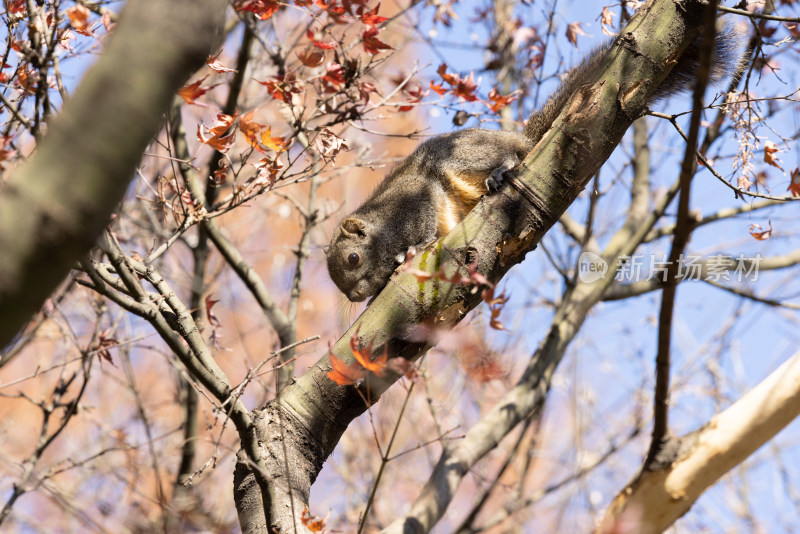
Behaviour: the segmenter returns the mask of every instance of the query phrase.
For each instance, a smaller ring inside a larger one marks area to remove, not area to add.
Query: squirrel
[[[594,70],[613,43],[612,41],[597,48],[569,73],[541,109],[532,113],[522,132],[469,128],[433,137],[421,144],[405,159],[393,168],[364,203],[343,220],[334,231],[329,245],[324,248],[330,277],[351,302],[359,302],[377,294],[385,285],[410,248],[419,248],[450,232],[472,209],[482,196],[499,188],[504,176],[521,162],[549,128],[574,92]],[[690,88],[699,64],[699,50],[702,40],[702,33],[684,52],[652,98],[652,102]],[[710,82],[717,82],[733,69],[735,37],[733,30],[726,29],[717,35]]]

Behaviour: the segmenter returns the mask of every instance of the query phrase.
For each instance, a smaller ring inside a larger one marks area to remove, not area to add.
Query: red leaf
[[[292,93],[298,94],[301,92],[300,83],[296,81],[292,74],[277,76],[274,80],[260,81],[256,80],[260,84],[266,86],[271,95],[275,99],[286,102],[290,102]]]
[[[427,95],[429,91],[424,91],[418,86],[412,89],[408,89],[406,92],[411,98],[405,102],[405,105],[400,106],[397,110],[402,112],[409,111],[415,107],[413,104],[415,104],[421,101],[423,97]]]
[[[443,95],[448,92],[448,89],[443,87],[443,85],[440,85],[434,84],[432,80],[430,82],[430,88],[438,94]]]
[[[461,99],[469,102],[478,100],[478,97],[474,94],[478,86],[474,82],[474,73],[471,71],[469,77],[465,78],[459,78],[458,82],[453,89],[453,94],[457,96]]]
[[[372,27],[362,31],[362,43],[365,51],[373,55],[379,53],[380,50],[392,49],[392,47],[378,39],[377,34],[382,30]]]
[[[359,82],[358,86],[360,97],[364,104],[368,103],[369,99],[369,95],[372,93],[378,93],[377,89],[372,83],[366,82]]]
[[[7,13],[12,15],[19,14],[23,14],[27,12],[26,0],[7,0],[6,5]]]
[[[389,19],[385,17],[377,15],[378,11],[380,7],[380,1],[373,10],[363,13],[360,17],[361,22],[367,25],[373,26],[373,27],[384,22]]]
[[[272,0],[240,0],[234,3],[234,8],[238,11],[249,11],[254,13],[261,20],[268,20],[281,6],[281,4]]]
[[[337,43],[330,43],[321,41],[321,36],[310,29],[308,29],[306,33],[307,37],[311,42],[313,46],[325,50],[334,49]]]
[[[339,63],[331,62],[326,66],[326,73],[322,78],[323,85],[326,87],[326,92],[336,92],[341,86],[345,84],[345,79],[343,67]]]
[[[488,100],[487,104],[492,111],[496,113],[509,104],[517,99],[520,93],[519,90],[513,92],[507,96],[503,96],[498,93],[496,89],[493,88],[488,95]]]
[[[209,324],[215,327],[222,326],[219,320],[213,312],[212,309],[215,304],[219,302],[219,300],[214,300],[209,293],[205,298],[206,314]]]
[[[791,172],[791,181],[789,186],[787,190],[791,192],[793,197],[800,197],[800,167]]]

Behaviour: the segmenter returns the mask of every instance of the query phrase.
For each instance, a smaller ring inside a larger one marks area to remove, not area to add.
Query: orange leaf
[[[331,364],[332,370],[327,373],[327,376],[333,381],[339,385],[350,385],[354,384],[366,376],[366,371],[357,363],[348,365],[337,357],[331,352],[329,352],[329,359]]]
[[[382,376],[385,370],[388,354],[388,348],[385,348],[383,355],[371,360],[371,345],[361,349],[358,348],[358,341],[357,334],[354,334],[350,340],[350,346],[354,357],[359,364],[366,370],[371,372],[377,376]]]
[[[360,18],[361,22],[367,25],[373,26],[373,27],[386,21],[388,19],[382,16],[378,16],[377,13],[380,7],[380,1],[373,10],[363,13]]]
[[[286,150],[288,142],[285,138],[281,137],[271,137],[271,128],[267,127],[261,134],[261,143],[268,148],[278,153]]]
[[[220,113],[211,127],[207,127],[202,124],[198,124],[197,137],[201,143],[206,144],[219,151],[224,152],[228,150],[234,141],[235,131],[226,136],[222,135],[230,128],[237,115],[232,116]]]
[[[451,85],[455,85],[458,81],[459,78],[455,75],[446,72],[447,67],[445,63],[442,63],[437,70],[437,72],[442,78],[446,82]]]
[[[443,85],[434,84],[432,80],[430,82],[430,88],[438,94],[443,95],[448,92],[448,89],[443,87]]]
[[[491,103],[487,102],[487,104],[492,111],[496,113],[509,104],[517,99],[520,93],[519,90],[513,92],[507,96],[503,96],[498,93],[496,89],[492,88],[489,94],[488,98]]]
[[[302,524],[312,532],[322,532],[325,526],[326,522],[324,518],[319,518],[311,515],[307,507],[301,512],[301,520]]]
[[[779,160],[773,156],[780,151],[778,147],[772,141],[766,141],[764,149],[764,162],[777,168],[783,171],[782,167],[778,163]]]
[[[308,29],[306,34],[308,39],[310,40],[313,46],[321,49],[326,50],[335,48],[336,43],[330,43],[324,42],[320,40],[321,36],[310,29]]]
[[[82,5],[77,5],[65,10],[65,13],[68,17],[70,21],[70,25],[79,33],[88,36],[93,36],[88,19],[90,14],[90,10]]]
[[[189,84],[178,90],[178,95],[188,104],[192,105],[205,106],[205,104],[201,104],[194,101],[199,98],[218,85],[218,84],[203,88],[201,86],[207,77],[207,76],[191,84]]]
[[[259,149],[259,136],[262,129],[265,128],[265,125],[258,123],[253,120],[256,111],[255,109],[250,112],[242,116],[239,121],[239,128],[245,136],[248,141],[254,148]]]

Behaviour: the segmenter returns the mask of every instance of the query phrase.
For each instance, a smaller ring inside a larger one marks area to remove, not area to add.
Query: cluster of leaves
[[[87,53],[114,28],[113,18],[108,10],[98,16],[81,4],[30,3],[23,0],[10,0],[5,2],[6,44],[0,63],[0,83],[3,87],[0,109],[4,122],[0,139],[0,168],[10,168],[30,153],[32,147],[43,132],[52,113],[66,96],[69,90],[61,69],[61,60]]]

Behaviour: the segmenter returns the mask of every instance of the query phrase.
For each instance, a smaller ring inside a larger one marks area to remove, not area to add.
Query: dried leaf
[[[492,111],[496,113],[509,104],[517,99],[520,94],[519,89],[506,96],[500,95],[494,87],[488,95],[489,102],[485,103]]]
[[[297,51],[296,53],[302,64],[306,66],[312,68],[316,67],[322,64],[324,60],[325,56],[323,51],[312,48],[308,48],[303,51]]]
[[[236,72],[236,69],[230,68],[221,63],[217,57],[213,55],[209,55],[206,61],[207,65],[213,70],[218,73]]]
[[[584,32],[581,26],[581,22],[573,22],[568,24],[566,32],[566,36],[569,42],[573,44],[577,49],[577,39],[579,35],[585,36],[589,35]]]
[[[342,150],[348,150],[349,148],[345,139],[338,136],[331,130],[326,127],[318,132],[314,140],[313,145],[322,158],[326,160],[329,158],[333,161],[335,161],[335,156]]]
[[[75,30],[77,32],[83,35],[93,37],[94,35],[90,28],[89,17],[91,13],[90,10],[82,5],[76,5],[65,10],[65,13],[70,20],[70,24]]]
[[[800,168],[791,171],[791,179],[790,184],[787,190],[791,192],[793,197],[800,197]]]
[[[764,148],[764,162],[777,168],[783,171],[783,168],[777,162],[781,161],[774,157],[780,150],[775,143],[766,140]]]
[[[193,83],[185,86],[178,90],[178,94],[187,104],[205,107],[206,105],[201,103],[197,103],[196,100],[218,85],[218,84],[206,87],[200,87],[207,77],[207,75]]]
[[[772,233],[773,229],[771,225],[771,221],[769,221],[769,226],[767,230],[763,230],[758,224],[752,224],[749,231],[752,237],[753,237],[757,240],[765,240],[770,238]]]
[[[311,515],[307,507],[301,512],[301,521],[304,526],[312,532],[322,532],[324,529],[326,521],[325,519],[316,517]]]

